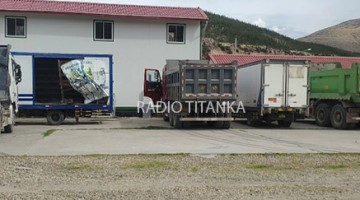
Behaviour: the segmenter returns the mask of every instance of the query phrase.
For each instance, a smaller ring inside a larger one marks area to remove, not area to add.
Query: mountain
[[[246,54],[255,53],[270,54],[303,55],[326,55],[349,56],[360,56],[360,53],[351,52],[320,44],[298,41],[270,30],[242,22],[238,20],[219,15],[207,11],[207,13],[209,20],[205,35],[203,50],[203,55],[207,55],[209,53]],[[237,38],[237,44],[235,48],[235,38]]]
[[[353,19],[355,20],[350,20],[328,28],[318,31],[308,36],[298,39],[301,41],[309,42],[326,45],[354,52],[360,52],[360,19]]]

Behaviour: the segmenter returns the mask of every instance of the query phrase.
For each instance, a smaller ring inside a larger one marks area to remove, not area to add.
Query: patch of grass
[[[190,153],[178,153],[168,154],[164,153],[160,153],[158,154],[154,154],[154,156],[159,156],[174,157],[172,156],[181,157],[186,157],[190,156]],[[148,154],[138,154],[141,155],[148,156]]]
[[[44,138],[45,137],[50,136],[52,134],[56,131],[58,130],[56,129],[51,129],[46,131],[43,133]]]
[[[135,130],[139,129],[154,130],[172,129],[174,128],[169,127],[155,126],[149,125],[151,126],[139,127],[128,127],[120,128],[122,127],[116,128],[110,128],[110,130]]]
[[[85,156],[83,157],[97,158],[102,158],[111,156],[113,155],[105,154],[87,154],[82,156]]]
[[[345,165],[334,165],[328,164],[326,165],[321,165],[316,168],[329,169],[333,169],[334,170],[339,169],[343,169],[349,167]]]
[[[71,171],[78,171],[87,170],[91,170],[95,169],[95,167],[89,164],[85,163],[70,163],[66,165],[65,164],[64,169]]]
[[[151,169],[153,170],[162,169],[170,166],[171,165],[170,162],[162,161],[151,161],[149,162],[138,162],[127,165],[126,168],[130,169],[143,170]]]
[[[191,172],[195,173],[199,171],[200,169],[196,167],[192,167],[191,170]]]
[[[262,164],[251,164],[244,166],[248,169],[268,169],[273,167],[272,165]]]

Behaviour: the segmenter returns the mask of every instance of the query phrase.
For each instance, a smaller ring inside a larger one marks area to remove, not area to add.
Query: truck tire
[[[331,122],[332,126],[336,129],[347,129],[349,128],[351,124],[346,123],[346,111],[344,107],[342,105],[338,104],[334,106],[331,111]]]
[[[280,127],[289,128],[291,126],[292,122],[291,121],[283,120],[278,120],[278,124]]]
[[[231,126],[231,122],[229,121],[225,121],[223,125],[223,129],[229,129]]]
[[[169,121],[169,113],[165,112],[167,113],[163,113],[163,117],[162,115],[164,121],[167,121],[165,122]]]
[[[260,122],[256,120],[247,119],[247,124],[248,126],[257,127],[261,125],[261,122]]]
[[[59,110],[51,110],[53,111],[48,111],[47,116],[47,121],[49,125],[59,125],[64,121],[65,117],[63,112]]]
[[[261,122],[257,120],[255,120],[248,116],[247,119],[247,124],[248,126],[257,127],[261,125]]]
[[[174,114],[173,113],[169,113],[169,123],[172,128],[174,125]]]
[[[327,127],[331,126],[331,121],[330,117],[331,111],[330,107],[326,104],[324,103],[322,103],[318,105],[315,110],[315,120],[317,125],[323,127]]]
[[[4,127],[4,132],[2,133],[9,134],[13,132],[13,125],[11,124]]]
[[[213,124],[214,128],[219,129],[223,129],[224,126],[224,122],[222,121],[216,121],[215,123],[214,121],[214,126]]]
[[[259,119],[254,119],[253,116],[253,112],[247,112],[246,114],[247,120],[247,124],[248,126],[257,127],[261,125],[261,121],[257,120]]]
[[[180,115],[176,113],[174,113],[173,116],[173,121],[174,127],[178,129],[182,129],[183,127],[183,123],[184,122],[180,121]]]
[[[186,121],[188,122],[183,122],[183,129],[188,129],[192,126],[192,122]]]
[[[5,126],[4,125],[4,129],[3,133],[8,134],[12,133],[13,132],[14,122],[15,114],[14,110],[13,105],[10,105],[9,109],[10,115],[9,119],[10,118],[11,118],[12,124],[9,124]],[[1,124],[1,119],[0,122]]]

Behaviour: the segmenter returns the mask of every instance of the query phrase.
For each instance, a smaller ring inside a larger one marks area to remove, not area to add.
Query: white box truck
[[[284,127],[290,127],[292,122],[297,118],[307,115],[309,101],[308,96],[309,92],[308,77],[309,62],[305,60],[284,60],[267,59],[256,62],[239,66],[237,74],[237,104],[241,101],[245,108],[245,112],[235,113],[233,117],[245,117],[249,126],[256,126],[264,121],[268,123],[275,121],[277,121],[279,126]]]
[[[0,129],[2,133],[12,133],[13,129],[13,126],[15,122],[15,117],[18,110],[18,92],[17,85],[21,80],[21,71],[20,66],[14,60],[10,52],[11,45],[0,45]]]

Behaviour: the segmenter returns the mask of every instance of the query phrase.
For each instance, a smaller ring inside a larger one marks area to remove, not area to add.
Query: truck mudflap
[[[188,117],[184,118],[180,118],[180,121],[192,122],[193,121],[234,121],[234,118],[231,117],[231,118],[218,117],[216,118],[217,117],[213,118],[215,117],[203,118],[191,117]]]
[[[360,115],[359,117],[360,109],[360,108],[348,108],[347,112],[346,113],[346,123],[358,123],[360,120]]]

